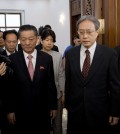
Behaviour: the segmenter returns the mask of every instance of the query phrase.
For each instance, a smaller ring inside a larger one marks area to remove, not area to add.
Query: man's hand
[[[54,119],[57,113],[57,110],[51,110],[50,113],[51,118]]]
[[[16,118],[15,117],[15,113],[14,112],[12,113],[7,114],[7,118],[10,124],[15,124]]]
[[[110,125],[114,126],[112,125],[117,125],[118,121],[119,121],[119,117],[114,117],[110,116],[109,119],[109,120]]]

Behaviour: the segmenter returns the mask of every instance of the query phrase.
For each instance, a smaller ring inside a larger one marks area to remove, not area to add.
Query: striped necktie
[[[28,65],[28,69],[31,79],[32,81],[33,79],[34,73],[34,69],[32,61],[33,56],[32,55],[28,55],[28,57],[27,57],[29,60]]]
[[[86,53],[86,57],[84,61],[82,72],[82,74],[85,80],[87,78],[90,67],[90,54],[89,50],[86,50],[85,53]]]

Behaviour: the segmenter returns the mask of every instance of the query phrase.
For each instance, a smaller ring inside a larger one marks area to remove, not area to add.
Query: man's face
[[[16,49],[17,43],[18,45],[18,40],[16,35],[14,34],[7,34],[5,41],[5,48],[6,48],[8,52],[13,53]]]
[[[81,44],[80,39],[76,37],[76,39],[75,37],[73,41],[75,45],[73,46],[77,46]]]
[[[0,32],[0,48],[4,47],[4,41],[3,36],[3,32]]]
[[[31,54],[34,50],[38,40],[38,36],[35,35],[34,31],[30,30],[26,31],[21,32],[20,37],[20,43],[22,48],[26,53]]]
[[[89,21],[90,20],[86,20],[82,22],[79,24],[78,31],[78,35],[79,33],[81,43],[85,46],[84,47],[88,48],[93,45],[93,44],[96,40],[98,35],[98,31],[96,30],[94,25],[93,22]]]

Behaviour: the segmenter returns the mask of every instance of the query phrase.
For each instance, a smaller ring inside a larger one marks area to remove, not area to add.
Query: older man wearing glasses
[[[96,41],[99,33],[99,29],[100,25],[99,21],[94,16],[88,15],[87,16],[83,16],[79,19],[77,23],[77,27],[78,33],[80,37],[81,45],[78,46],[70,50],[66,55],[65,72],[66,70],[65,101],[65,106],[68,112],[68,119],[67,134],[79,134],[87,132],[96,132],[94,133],[104,132],[104,130],[110,131],[110,126],[113,126],[117,124],[119,119],[120,96],[120,80],[117,65],[117,58],[115,52],[111,49],[103,45],[98,45],[97,41]]]

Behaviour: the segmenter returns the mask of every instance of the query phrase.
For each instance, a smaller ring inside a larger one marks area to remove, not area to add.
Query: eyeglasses
[[[78,30],[78,34],[84,36],[82,35],[86,35],[84,34],[91,36],[93,33],[94,32],[97,30]]]

